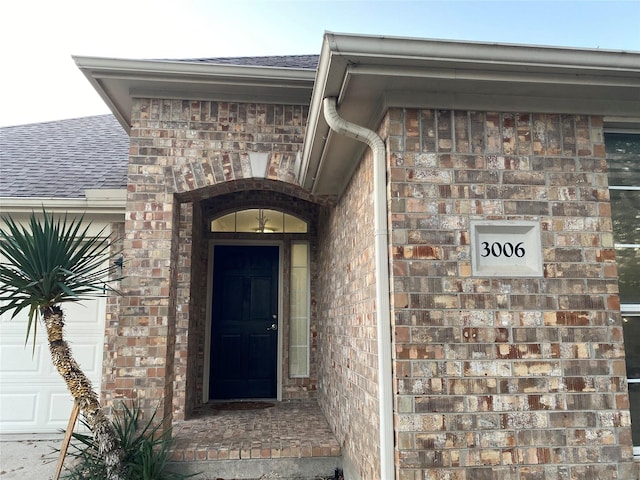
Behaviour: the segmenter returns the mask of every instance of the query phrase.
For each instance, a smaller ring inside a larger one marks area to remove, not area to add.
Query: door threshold
[[[212,399],[208,400],[207,404],[225,403],[234,402],[278,402],[277,398],[232,398],[228,399]]]

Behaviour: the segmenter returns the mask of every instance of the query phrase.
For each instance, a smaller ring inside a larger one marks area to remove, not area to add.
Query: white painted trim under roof
[[[324,37],[317,70],[298,68],[223,65],[188,61],[140,60],[74,56],[76,63],[128,132],[130,130],[131,108],[136,97],[194,100],[212,100],[309,105],[309,113],[298,180],[305,189],[316,195],[339,195],[343,190],[364,148],[358,141],[331,132],[322,114],[322,100],[327,97],[338,97],[339,113],[346,120],[369,129],[376,129],[385,111],[391,107],[400,107],[597,115],[620,119],[625,123],[632,118],[640,125],[640,52],[555,47],[345,34],[326,32]]]
[[[359,143],[331,132],[322,114],[322,100],[327,97],[338,96],[340,116],[368,129],[376,129],[385,110],[392,107],[431,108],[495,111],[605,115],[621,119],[640,118],[640,52],[551,47],[342,34],[327,32],[324,39],[309,115],[299,182],[314,194],[339,195],[350,177],[363,148]]]
[[[28,214],[41,210],[44,206],[47,211],[54,213],[69,213],[80,214],[85,213],[91,216],[97,215],[110,217],[115,221],[124,221],[126,202],[126,189],[86,189],[84,198],[25,197],[0,197],[0,214]]]
[[[118,119],[128,133],[130,129],[133,98],[153,98],[199,100],[215,100],[245,102],[277,103],[309,105],[315,74],[315,70],[299,68],[227,65],[197,62],[162,60],[139,60],[82,56],[73,56],[74,61]]]

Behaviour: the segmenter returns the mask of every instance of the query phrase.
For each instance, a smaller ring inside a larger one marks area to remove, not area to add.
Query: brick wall
[[[101,396],[101,403],[105,406],[105,410],[108,412],[115,397],[115,387],[116,371],[114,367],[117,350],[111,340],[118,334],[118,326],[120,299],[120,295],[109,295],[106,299],[105,333],[104,337],[103,354]],[[111,226],[111,235],[112,241],[110,254],[115,255],[122,251],[124,235],[124,223],[113,223]],[[120,282],[116,282],[111,286],[117,290],[121,287]]]
[[[121,284],[124,296],[119,299],[119,308],[111,313],[106,335],[105,386],[109,391],[105,396],[108,401],[121,397],[140,399],[143,407],[149,412],[159,405],[161,415],[171,413],[175,419],[183,419],[188,410],[201,402],[203,361],[203,347],[190,333],[203,337],[206,307],[201,298],[194,302],[191,293],[193,287],[203,291],[202,278],[206,279],[207,241],[202,230],[205,225],[195,225],[194,221],[206,223],[198,202],[232,192],[250,190],[277,192],[313,203],[311,197],[295,185],[295,173],[305,127],[307,108],[299,106],[225,103],[217,102],[138,99],[133,106],[124,245],[126,277]],[[254,151],[268,154],[266,177],[251,171],[250,155]],[[290,398],[315,389],[314,378],[306,381],[296,380],[287,385]]]
[[[372,160],[369,152],[359,165],[349,185],[336,206],[328,211],[320,221],[319,238],[323,240],[319,246],[318,336],[319,402],[341,445],[345,466],[353,469],[352,473],[363,479],[380,478],[379,450],[376,323],[375,316],[375,282],[372,180]]]
[[[206,292],[207,247],[202,238],[202,228],[194,228],[201,220],[198,209],[191,203],[180,203],[179,217],[176,221],[178,236],[176,246],[178,251],[174,261],[174,276],[176,288],[174,297],[176,301],[172,307],[175,312],[175,323],[173,353],[173,377],[167,375],[172,382],[172,393],[166,399],[172,399],[172,414],[174,420],[183,420],[199,403],[195,386],[203,380],[196,375],[203,372],[193,368],[194,362],[188,359],[202,359],[202,350],[198,348],[198,342],[204,335],[204,320],[206,316],[206,309],[200,295],[191,292]],[[192,336],[189,332],[196,332]]]
[[[601,120],[587,117],[391,109],[381,127],[388,149],[397,464],[399,479],[570,478],[630,478],[632,462],[627,394]],[[105,341],[105,398],[139,398],[149,411],[158,405],[179,420],[202,401],[206,301],[190,293],[205,289],[209,234],[205,228],[210,215],[242,205],[282,206],[316,223],[320,203],[325,206],[310,239],[312,248],[312,329],[312,365],[317,365],[309,380],[289,380],[283,370],[285,399],[314,395],[317,380],[319,402],[338,437],[354,474],[367,479],[379,476],[376,329],[371,156],[367,153],[338,204],[312,197],[294,183],[307,113],[302,107],[152,100],[142,100],[134,105],[124,246],[126,271],[117,308],[110,308]],[[520,279],[471,277],[469,221],[473,219],[537,219],[541,224],[545,277]],[[268,152],[267,179],[252,178],[250,152]]]
[[[390,154],[394,342],[394,387],[396,394],[397,473],[400,480],[448,478],[457,480],[559,478],[602,479],[634,478],[623,343],[618,301],[601,118],[577,116],[396,109],[389,112],[385,120]],[[541,222],[544,274],[542,278],[492,278],[471,276],[469,221],[473,220],[529,219]]]

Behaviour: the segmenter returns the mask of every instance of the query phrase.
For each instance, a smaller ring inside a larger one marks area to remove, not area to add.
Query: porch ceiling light
[[[275,230],[270,227],[271,226],[267,227],[267,223],[271,220],[265,215],[264,210],[260,209],[258,215],[257,219],[258,223],[258,227],[255,229],[256,233],[273,233]]]

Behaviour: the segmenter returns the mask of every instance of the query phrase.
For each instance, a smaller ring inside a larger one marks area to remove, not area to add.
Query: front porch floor
[[[316,401],[312,400],[296,400],[294,401],[266,401],[271,405],[266,408],[225,408],[215,403],[211,403],[199,408],[190,419],[175,423],[173,427],[174,446],[173,462],[193,462],[256,459],[285,459],[319,457],[335,457],[338,462],[341,454],[339,445]]]

